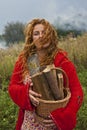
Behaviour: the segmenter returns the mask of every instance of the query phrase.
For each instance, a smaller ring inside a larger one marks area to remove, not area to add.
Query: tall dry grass
[[[87,70],[87,33],[86,33],[81,36],[76,37],[78,38],[73,38],[71,37],[65,38],[59,41],[59,47],[60,47],[66,51],[67,51],[69,57],[79,69],[84,68],[86,68]]]
[[[13,70],[14,64],[15,63],[18,56],[23,47],[23,44],[19,43],[21,44],[16,44],[12,46],[8,47],[10,48],[4,49],[0,49],[0,85],[4,83],[9,81],[11,75]]]
[[[81,36],[76,37],[78,38],[70,38],[72,37],[64,38],[63,40],[63,38],[59,40],[59,47],[60,47],[66,51],[67,51],[68,55],[72,62],[74,62],[75,66],[76,64],[77,69],[86,68],[87,70],[87,33],[86,33]],[[15,44],[4,50],[2,49],[0,49],[0,82],[4,81],[8,81],[10,78],[11,74],[13,70],[14,64],[20,52],[23,48],[24,44],[22,43],[18,44]]]

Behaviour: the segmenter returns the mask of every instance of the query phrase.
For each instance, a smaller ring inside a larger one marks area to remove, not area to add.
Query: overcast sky
[[[34,18],[44,18],[48,20],[52,23],[54,23],[54,22],[57,18],[59,16],[63,17],[64,19],[69,18],[73,15],[76,14],[83,14],[87,16],[87,0],[0,0],[0,34],[3,33],[4,29],[4,26],[8,23],[13,22],[17,22],[17,21],[21,22],[26,23]]]

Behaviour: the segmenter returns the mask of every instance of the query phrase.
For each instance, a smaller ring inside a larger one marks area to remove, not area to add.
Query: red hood
[[[54,59],[54,63],[56,67],[59,66],[61,66],[63,60],[63,63],[67,61],[67,53],[63,51],[59,51],[59,53],[58,51]]]

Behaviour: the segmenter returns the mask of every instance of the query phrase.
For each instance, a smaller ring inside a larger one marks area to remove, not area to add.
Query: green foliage
[[[3,35],[0,35],[0,41],[4,40]]]
[[[24,41],[24,24],[19,22],[15,22],[17,23],[8,23],[5,27],[4,33],[5,31],[4,36],[5,40],[7,44],[7,45],[15,43],[19,43],[20,41]]]
[[[83,87],[84,95],[84,100],[82,105],[78,113],[77,118],[77,125],[75,130],[86,130],[87,128],[87,94],[86,90],[87,92],[86,88]]]
[[[60,30],[58,27],[57,32],[59,37],[63,37],[61,36],[65,37],[70,34],[71,34],[71,32],[73,37],[77,37],[78,35],[82,35],[82,32],[77,30],[65,30],[60,28]]]
[[[15,105],[11,100],[9,96],[7,91],[3,92],[5,91],[0,90],[0,126],[1,130],[15,130],[15,124],[16,122],[18,109]]]
[[[78,71],[78,75],[81,82],[84,88],[85,89],[86,89],[87,85],[87,81],[86,83],[87,79],[87,69],[82,70],[84,69],[82,69],[79,73]],[[85,91],[86,90],[84,90],[84,91]],[[85,94],[86,94],[86,93],[85,92]]]
[[[87,87],[86,89],[87,83],[86,81],[87,77],[87,70],[82,70],[82,71],[78,73],[79,78],[81,82],[84,94],[84,98],[83,103],[78,113],[77,118],[77,125],[75,130],[86,130],[87,128],[87,122],[86,124],[87,120]]]

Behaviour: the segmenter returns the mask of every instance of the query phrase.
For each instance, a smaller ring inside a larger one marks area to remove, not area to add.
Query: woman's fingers
[[[47,124],[54,123],[52,119],[50,118],[52,117],[48,117],[48,118],[43,120],[43,123]]]
[[[39,102],[37,98],[40,98],[41,96],[41,94],[39,94],[30,89],[29,92],[29,96],[31,101],[34,106],[40,105],[39,104]]]
[[[39,94],[30,89],[29,92],[29,94],[33,95],[32,96],[40,98],[41,96],[41,94]]]
[[[43,120],[43,123],[42,123],[44,126],[49,128],[50,127],[56,128],[56,126],[54,122],[52,121],[54,120],[49,119],[51,120],[47,119],[49,120]]]
[[[25,77],[24,82],[24,84],[30,83],[31,87],[33,85],[31,77],[28,73]]]
[[[30,94],[30,99],[33,105],[35,106],[39,105],[39,101],[33,96]]]
[[[30,85],[31,88],[33,86],[33,82],[31,82]]]

